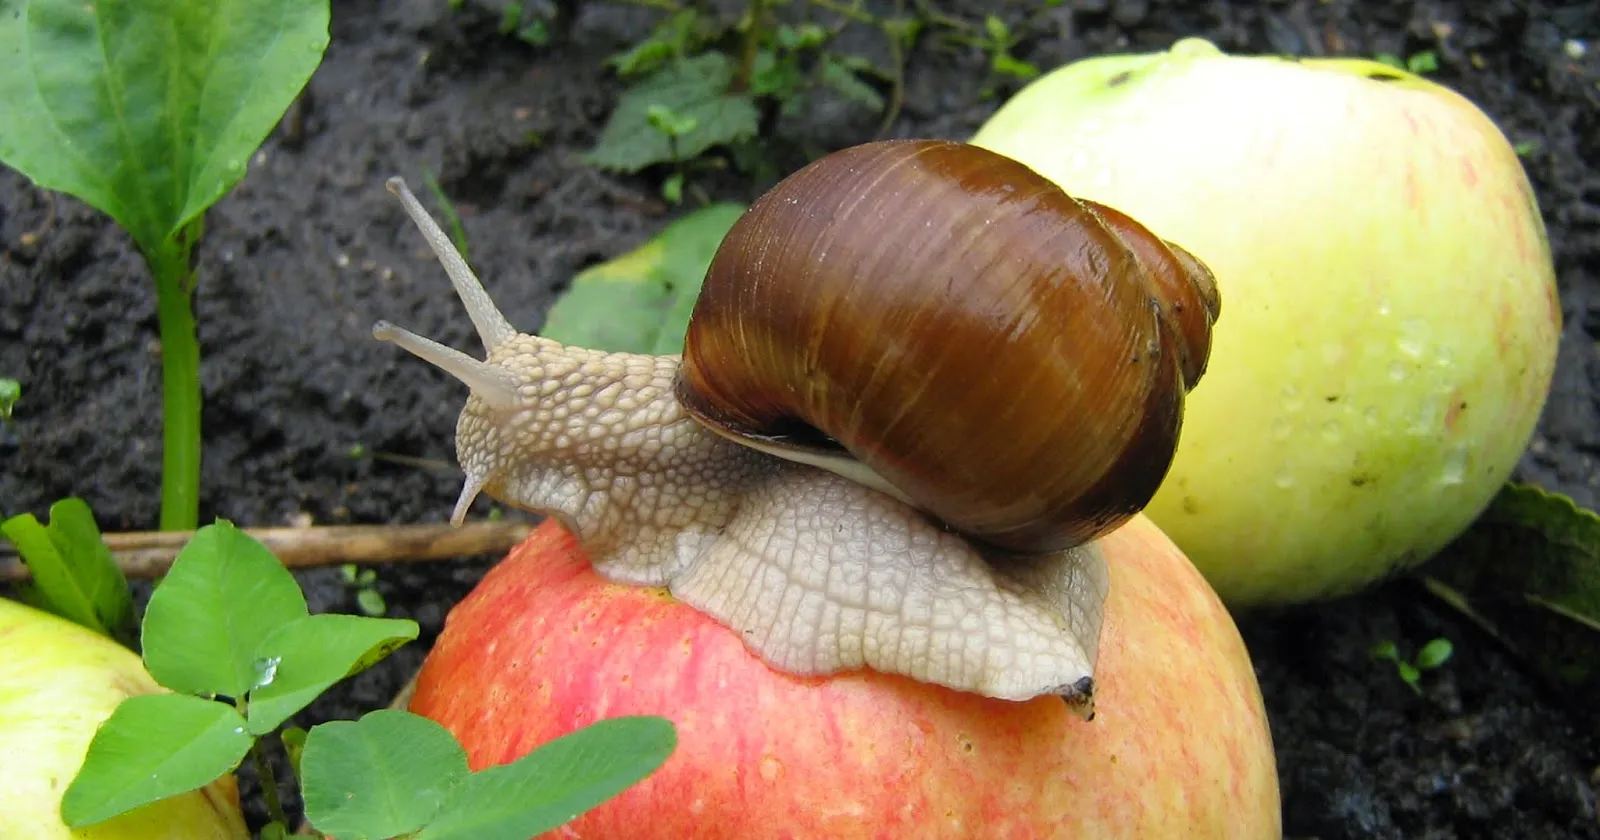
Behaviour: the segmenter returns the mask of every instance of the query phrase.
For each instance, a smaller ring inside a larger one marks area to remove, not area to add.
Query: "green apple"
[[[71,622],[11,600],[0,598],[0,839],[15,840],[249,840],[250,834],[241,813],[235,779],[229,775],[205,788],[151,804],[74,832],[59,817],[61,796],[78,771],[97,728],[125,697],[164,691],[147,673],[138,655],[114,641]]]
[[[1187,402],[1184,431],[1170,473],[1145,512],[1183,548],[1229,605],[1297,602],[1344,594],[1433,556],[1484,509],[1524,452],[1549,392],[1562,318],[1546,232],[1529,182],[1512,145],[1480,108],[1452,90],[1376,61],[1228,55],[1202,39],[1183,39],[1165,53],[1097,57],[1055,69],[1017,93],[979,130],[972,142],[1021,160],[1076,195],[1116,207],[1197,256],[1214,270],[1222,301],[1209,369]]]

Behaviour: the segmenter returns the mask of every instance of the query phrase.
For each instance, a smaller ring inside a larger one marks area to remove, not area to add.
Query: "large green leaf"
[[[415,621],[334,614],[306,615],[278,628],[261,642],[254,659],[263,664],[263,682],[250,692],[247,716],[251,732],[260,735],[271,731],[340,680],[366,669],[400,646],[416,638],[419,628]]]
[[[237,698],[266,679],[265,669],[271,666],[256,659],[263,640],[283,626],[309,614],[307,604],[297,582],[268,549],[224,519],[198,530],[177,556],[168,573],[152,595],[146,609],[142,632],[144,662],[153,678],[170,689],[191,694],[214,694]]]
[[[746,209],[740,204],[721,203],[704,207],[672,223],[646,244],[627,254],[591,268],[575,277],[568,292],[553,305],[540,334],[566,344],[600,350],[661,354],[681,354],[689,316],[700,291],[704,275],[723,238]]]
[[[70,193],[116,219],[149,254],[211,205],[244,175],[249,158],[278,121],[319,64],[328,41],[329,0],[6,0],[0,13],[0,160],[44,187]]]
[[[604,719],[545,744],[512,763],[487,768],[466,778],[440,812],[418,836],[418,840],[521,840],[555,829],[608,800],[659,769],[677,747],[676,729],[669,720],[652,716],[633,716]]]
[[[124,700],[99,728],[89,746],[82,768],[64,793],[61,809],[65,822],[74,827],[97,823],[146,804],[200,788],[234,769],[254,741],[245,731],[243,717],[231,706],[215,701],[175,694],[138,695]]]
[[[424,717],[403,711],[385,709],[369,713],[356,721],[334,721],[318,725],[308,733],[300,760],[307,820],[319,831],[336,838],[387,838],[416,831],[434,815],[468,773],[467,754],[444,727]]]

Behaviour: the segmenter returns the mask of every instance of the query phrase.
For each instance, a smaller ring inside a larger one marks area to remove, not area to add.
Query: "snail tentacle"
[[[421,206],[402,178],[392,177],[386,181],[386,189],[398,196],[407,214],[418,228],[449,276],[456,291],[467,311],[485,348],[491,350],[515,336],[517,332],[500,311],[446,234]]]

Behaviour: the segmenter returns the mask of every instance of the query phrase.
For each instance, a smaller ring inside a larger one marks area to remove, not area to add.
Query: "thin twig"
[[[425,561],[506,552],[525,538],[533,526],[521,521],[471,522],[458,528],[448,524],[328,526],[246,529],[247,533],[270,549],[285,566],[293,568],[332,565],[342,563],[379,563]],[[102,536],[122,572],[129,578],[154,578],[164,574],[193,533],[189,531],[109,533]],[[30,578],[29,572],[9,543],[0,543],[0,583],[17,582]]]
[[[882,120],[875,134],[875,139],[882,139],[890,131],[904,104],[906,57],[901,40],[901,33],[898,27],[886,22],[880,26],[887,40],[894,71],[892,79],[891,95]],[[904,0],[896,0],[894,15],[890,20],[896,23],[901,22],[904,8]]]

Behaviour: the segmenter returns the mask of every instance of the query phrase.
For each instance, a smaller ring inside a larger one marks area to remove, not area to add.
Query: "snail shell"
[[[1076,199],[1020,162],[967,143],[896,139],[850,147],[802,167],[756,201],[729,232],[710,266],[689,324],[676,393],[685,410],[724,436],[880,486],[975,540],[1005,551],[1042,554],[1080,544],[1116,528],[1146,505],[1169,469],[1179,437],[1184,397],[1204,373],[1220,300],[1210,273],[1199,260],[1113,209]]]

